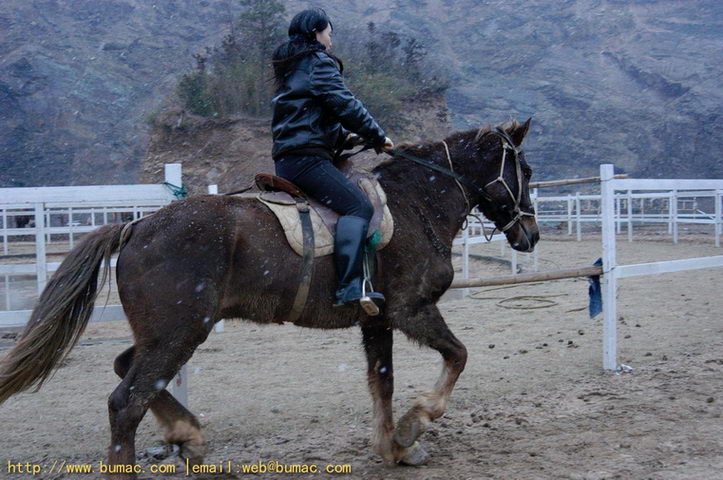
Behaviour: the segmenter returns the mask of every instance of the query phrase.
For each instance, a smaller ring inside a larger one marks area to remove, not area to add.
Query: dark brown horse
[[[172,203],[137,223],[106,225],[87,235],[64,261],[46,287],[18,344],[3,361],[0,371],[0,404],[13,394],[43,383],[73,346],[88,322],[97,293],[97,278],[105,261],[101,283],[106,279],[111,254],[118,250],[117,281],[120,297],[136,343],[117,358],[113,369],[123,379],[108,399],[111,434],[109,465],[135,464],[135,430],[149,407],[165,431],[166,441],[181,445],[181,454],[195,463],[203,462],[204,442],[198,420],[163,389],[209,334],[215,322],[223,318],[240,318],[261,323],[282,322],[291,308],[302,258],[292,252],[275,217],[258,201],[241,197],[203,195]],[[374,420],[373,449],[388,462],[422,463],[427,456],[417,440],[429,423],[443,414],[456,381],[465,366],[467,355],[464,345],[450,332],[435,303],[453,282],[452,243],[471,209],[476,206],[505,233],[509,242],[516,250],[531,251],[539,236],[527,189],[531,171],[518,147],[529,129],[529,123],[458,132],[439,142],[400,147],[400,151],[452,170],[463,177],[454,178],[396,155],[374,168],[386,193],[396,228],[390,243],[377,253],[378,271],[373,285],[388,299],[379,316],[367,318],[360,309],[339,310],[331,308],[336,279],[331,255],[315,259],[315,274],[306,309],[295,325],[329,329],[360,325],[368,364],[368,381],[373,401]],[[394,426],[392,410],[393,377],[392,332],[398,329],[414,341],[437,350],[443,357],[443,372],[433,389],[422,395]]]

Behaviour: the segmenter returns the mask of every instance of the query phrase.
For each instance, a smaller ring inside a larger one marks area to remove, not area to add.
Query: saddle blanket
[[[299,211],[292,196],[285,192],[263,192],[250,195],[265,205],[275,214],[283,229],[288,243],[298,255],[303,256],[303,237]],[[361,188],[376,197],[372,201],[375,206],[375,216],[382,212],[381,219],[372,218],[369,229],[368,238],[376,234],[376,250],[380,250],[388,244],[392,237],[394,229],[394,222],[390,211],[386,203],[386,196],[380,184],[375,181],[370,183],[367,179],[359,184]],[[332,254],[334,250],[334,235],[331,229],[335,229],[337,214],[314,200],[310,202],[310,217],[312,221],[314,236],[314,258]],[[322,210],[322,216],[318,212]]]

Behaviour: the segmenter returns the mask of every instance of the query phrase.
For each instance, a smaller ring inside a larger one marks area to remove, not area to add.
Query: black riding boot
[[[369,224],[367,220],[361,217],[347,215],[338,217],[336,228],[334,259],[339,285],[336,295],[335,307],[353,305],[362,298],[363,270],[363,258],[367,232]],[[384,302],[384,297],[381,293],[373,292],[365,292],[368,299],[362,299],[368,302],[379,303]],[[367,313],[374,310],[373,306],[362,305]]]

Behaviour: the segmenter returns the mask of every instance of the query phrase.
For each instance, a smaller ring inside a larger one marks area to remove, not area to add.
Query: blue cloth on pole
[[[591,319],[598,315],[603,311],[601,286],[600,281],[600,275],[588,276],[589,290],[588,288],[589,298],[589,314]],[[594,266],[602,266],[602,259],[600,258],[595,261]]]

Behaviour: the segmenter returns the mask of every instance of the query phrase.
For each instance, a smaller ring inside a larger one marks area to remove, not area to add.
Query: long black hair
[[[304,57],[316,51],[326,51],[326,47],[316,40],[316,32],[321,32],[331,25],[331,21],[325,11],[321,8],[312,8],[297,13],[290,22],[288,31],[289,39],[276,48],[272,57],[272,63],[274,70],[274,78],[277,91],[282,87],[286,78],[293,70],[297,62]],[[327,51],[326,53],[337,61],[340,71],[343,71],[343,62]]]

